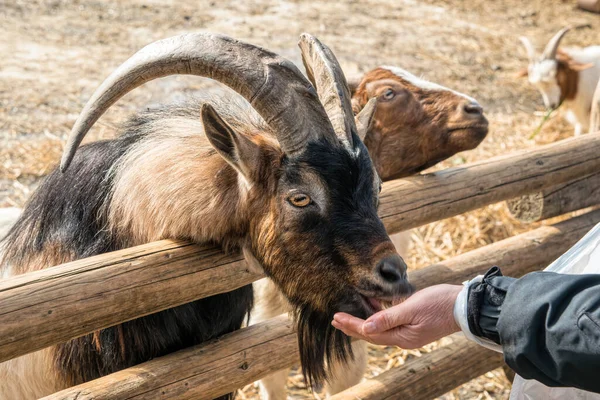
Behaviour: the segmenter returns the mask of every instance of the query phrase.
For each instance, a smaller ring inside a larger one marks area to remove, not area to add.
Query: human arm
[[[501,276],[498,269],[491,269],[482,279],[474,280],[463,288],[453,285],[436,285],[418,292],[403,303],[375,314],[365,321],[343,314],[335,314],[333,325],[349,334],[378,344],[397,345],[406,348],[418,347],[458,330],[460,325],[466,335],[479,342],[501,344],[505,359],[510,367],[526,379],[536,379],[549,386],[572,386],[587,390],[600,392],[600,381],[595,377],[600,369],[600,275],[566,275],[543,272],[530,274],[518,280]],[[456,307],[461,296],[466,299],[466,308]]]

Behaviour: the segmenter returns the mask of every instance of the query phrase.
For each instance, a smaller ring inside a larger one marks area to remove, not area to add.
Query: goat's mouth
[[[486,119],[486,122],[481,122],[473,124],[467,124],[469,123],[461,124],[456,124],[448,125],[447,130],[448,128],[448,133],[455,133],[461,131],[469,132],[474,133],[478,137],[485,138],[488,132],[489,124]]]
[[[369,316],[389,307],[392,303],[391,300],[373,297],[368,297],[364,295],[360,294],[361,299],[365,310]]]
[[[459,124],[448,126],[448,133],[450,133],[463,130],[466,131],[473,131],[477,133],[483,133],[487,134],[489,126],[489,123],[486,121],[485,123],[469,124]]]
[[[364,292],[358,292],[361,304],[363,309],[366,313],[366,318],[378,312],[395,305],[399,304],[408,298],[412,293],[412,288],[411,291],[404,294],[392,295],[380,295]]]

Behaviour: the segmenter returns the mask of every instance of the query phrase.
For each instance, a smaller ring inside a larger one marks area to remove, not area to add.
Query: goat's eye
[[[390,100],[394,98],[395,97],[395,93],[393,89],[389,88],[385,90],[382,96],[384,100]]]
[[[311,204],[312,202],[311,198],[308,195],[299,193],[298,194],[294,194],[289,197],[288,196],[288,200],[293,206],[298,207],[305,207]]]

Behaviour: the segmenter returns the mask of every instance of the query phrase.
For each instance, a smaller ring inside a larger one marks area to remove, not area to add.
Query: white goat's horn
[[[529,60],[533,62],[534,61],[536,56],[536,52],[531,42],[528,38],[524,36],[520,36],[519,39],[522,43],[526,49]]]
[[[588,24],[582,24],[580,25],[573,25],[565,27],[558,31],[550,40],[546,46],[544,50],[542,55],[543,59],[547,59],[551,60],[556,58],[557,50],[561,40],[568,31],[572,29],[578,29],[592,26]]]
[[[542,55],[544,59],[555,59],[557,50],[561,40],[564,36],[572,28],[569,26],[564,28],[563,28],[553,36],[547,44],[544,50]]]
[[[211,78],[230,87],[243,96],[274,130],[283,151],[290,155],[303,151],[308,140],[325,136],[332,142],[336,140],[333,128],[314,88],[291,62],[267,50],[225,36],[205,33],[181,35],[155,42],[141,49],[112,73],[94,93],[84,108],[71,131],[61,162],[61,171],[66,170],[73,158],[78,146],[88,131],[106,110],[125,94],[151,80],[175,74],[189,74]]]
[[[329,48],[312,35],[303,33],[298,44],[301,50],[303,62],[306,69],[307,75],[317,91],[320,100],[323,105],[336,134],[340,141],[350,147],[353,145],[352,134],[357,132],[351,105],[351,95],[343,72],[336,58]]]

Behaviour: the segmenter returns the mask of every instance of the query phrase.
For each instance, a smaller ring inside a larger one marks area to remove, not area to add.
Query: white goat
[[[600,78],[600,46],[591,46],[583,48],[558,48],[560,41],[572,27],[565,27],[552,37],[546,46],[542,54],[538,56],[532,44],[528,38],[522,36],[520,39],[525,47],[529,58],[529,67],[521,72],[521,76],[527,75],[530,83],[534,85],[541,93],[546,107],[555,109],[564,104],[566,111],[566,120],[574,126],[576,136],[589,129],[590,114],[595,87]]]

